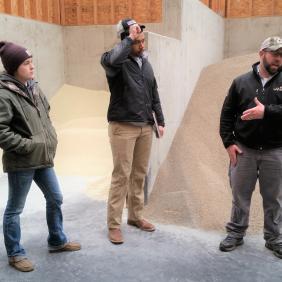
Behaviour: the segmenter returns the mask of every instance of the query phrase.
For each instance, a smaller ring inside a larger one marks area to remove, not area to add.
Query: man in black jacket
[[[124,19],[119,22],[117,26],[121,42],[115,46],[112,50],[103,54],[101,59],[101,63],[105,70],[111,94],[108,111],[109,131],[109,135],[111,146],[114,166],[108,202],[108,214],[107,219],[109,232],[108,236],[110,241],[115,244],[119,244],[123,243],[122,233],[120,229],[123,207],[127,195],[128,211],[128,224],[149,232],[154,231],[155,227],[143,218],[142,214],[144,203],[144,182],[148,164],[152,140],[153,111],[155,112],[159,134],[162,136],[164,131],[164,120],[158,93],[156,80],[152,68],[145,55],[144,50],[145,37],[143,32],[144,26],[138,24],[132,19]]]
[[[278,37],[269,37],[262,43],[259,53],[260,61],[253,65],[253,70],[236,78],[232,84],[223,105],[220,121],[220,134],[224,145],[229,155],[230,161],[229,175],[233,196],[231,218],[230,222],[226,225],[227,237],[221,242],[219,247],[221,251],[232,251],[238,246],[243,244],[243,238],[248,227],[251,198],[258,178],[263,201],[264,215],[264,238],[266,242],[265,246],[272,251],[277,257],[282,258],[282,75],[281,71],[282,61],[282,39]]]
[[[39,187],[46,198],[46,216],[49,234],[48,239],[49,252],[75,251],[80,249],[80,244],[75,242],[69,242],[63,230],[63,222],[61,206],[63,199],[53,166],[57,143],[57,136],[49,116],[49,105],[46,98],[34,81],[34,67],[31,53],[25,48],[11,42],[1,41],[0,46],[0,57],[6,72],[0,74],[0,147],[3,151],[3,170],[8,173],[9,189],[8,200],[3,219],[3,231],[9,264],[20,271],[27,272],[35,269],[32,263],[26,256],[26,252],[20,242],[21,238],[20,215],[24,208],[26,199],[33,180]]]

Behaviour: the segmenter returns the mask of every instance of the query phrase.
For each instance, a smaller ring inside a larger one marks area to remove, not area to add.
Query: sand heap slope
[[[208,229],[223,229],[225,222],[230,218],[231,194],[227,174],[229,159],[219,136],[219,121],[221,108],[230,84],[235,77],[250,70],[252,64],[258,60],[256,53],[250,55],[237,57],[225,60],[217,64],[209,66],[203,70],[200,77],[181,124],[177,132],[167,158],[160,170],[146,210],[146,216],[162,223],[182,225]],[[252,205],[250,230],[261,230],[262,218],[261,200],[256,188]]]
[[[64,85],[51,100],[51,117],[57,132],[59,141],[55,161],[55,167],[59,176],[78,176],[87,181],[87,193],[96,199],[100,199],[105,200],[107,197],[109,186],[112,167],[112,160],[110,147],[108,139],[107,121],[106,117],[109,100],[109,93],[105,91],[94,91],[68,85]],[[84,187],[84,183],[80,184]]]

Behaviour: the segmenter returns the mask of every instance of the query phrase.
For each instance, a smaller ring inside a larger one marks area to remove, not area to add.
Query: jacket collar
[[[30,91],[35,94],[36,94],[35,88],[36,82],[33,80],[31,80],[27,82],[27,86],[23,84],[14,77],[4,72],[0,76],[0,86],[11,91],[12,92],[16,93],[32,101],[33,102],[29,95],[28,96],[29,91]]]
[[[261,81],[261,78],[258,72],[258,66],[260,63],[261,62],[257,62],[252,65],[253,72],[256,78],[260,81]],[[281,69],[279,67],[279,71],[278,69],[277,73],[274,74],[270,80],[268,80],[266,84],[267,84],[274,79],[281,73]]]

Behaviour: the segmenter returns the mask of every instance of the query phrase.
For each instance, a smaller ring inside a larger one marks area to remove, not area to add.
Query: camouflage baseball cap
[[[260,51],[266,49],[270,51],[275,51],[281,48],[282,48],[282,38],[281,38],[277,36],[273,36],[275,37],[269,37],[263,41],[262,45],[261,43]]]

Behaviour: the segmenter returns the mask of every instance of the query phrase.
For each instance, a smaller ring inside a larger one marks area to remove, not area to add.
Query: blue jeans
[[[4,215],[3,224],[4,239],[8,257],[17,256],[25,256],[25,251],[20,243],[21,236],[20,219],[20,215],[25,207],[26,198],[31,186],[32,181],[33,179],[43,193],[46,200],[46,216],[49,234],[48,239],[48,245],[51,247],[55,247],[60,246],[66,243],[67,239],[63,231],[63,220],[61,208],[63,197],[53,168],[44,168],[40,169],[34,169],[8,173],[9,187],[9,193],[8,200]]]

